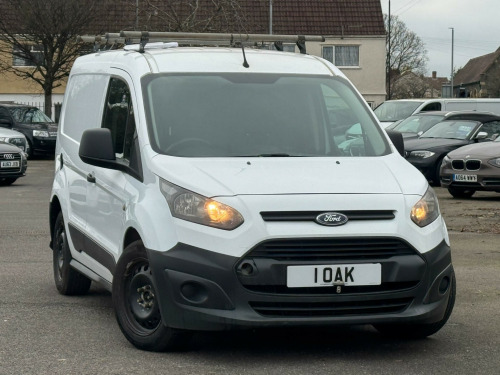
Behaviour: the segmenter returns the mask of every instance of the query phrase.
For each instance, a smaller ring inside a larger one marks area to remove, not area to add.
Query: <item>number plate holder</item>
[[[1,161],[0,166],[0,168],[18,168],[19,166],[19,161],[15,160],[17,161]]]
[[[291,288],[304,287],[330,287],[339,285],[352,286],[381,285],[381,263],[375,263],[373,264],[352,264],[330,265],[287,266],[287,287]]]
[[[459,174],[454,174],[453,177],[453,181],[462,182],[477,182],[477,175]]]

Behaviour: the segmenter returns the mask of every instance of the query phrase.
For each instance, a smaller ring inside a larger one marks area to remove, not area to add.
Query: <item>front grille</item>
[[[452,168],[455,170],[464,170],[465,166],[464,161],[462,160],[452,160]]]
[[[358,220],[391,220],[395,218],[394,210],[370,210],[348,211],[343,211],[327,210],[325,211],[276,211],[262,212],[260,213],[264,221],[270,222],[273,221],[315,221],[316,217],[321,214],[327,212],[335,212],[343,214],[347,216],[349,221]]]
[[[289,288],[284,285],[245,285],[245,288],[255,292],[273,294],[302,295],[325,295],[330,296],[335,294],[335,287],[322,287],[300,288]],[[411,289],[418,285],[419,281],[415,280],[416,281],[398,282],[387,282],[379,285],[359,286],[342,286],[342,294],[376,293],[381,292],[399,292]]]
[[[481,165],[481,161],[479,160],[467,160],[465,164],[467,170],[472,171],[476,171],[480,169]]]
[[[247,254],[244,258],[265,258],[283,261],[344,261],[370,259],[372,260],[383,259],[399,255],[416,255],[415,251],[405,242],[396,238],[371,237],[369,238],[336,238],[314,239],[283,239],[266,241],[258,245]]]
[[[400,298],[396,299],[390,299],[363,301],[329,302],[250,302],[250,306],[258,313],[264,316],[273,317],[324,317],[347,316],[374,314],[398,313],[403,311],[412,303],[412,298]]]
[[[0,160],[1,166],[0,171],[4,173],[5,173],[12,172],[10,173],[18,172],[21,170],[22,166],[21,153],[9,152],[7,153],[0,153]],[[11,162],[14,161],[18,161],[18,166],[16,167],[6,167],[4,162]]]

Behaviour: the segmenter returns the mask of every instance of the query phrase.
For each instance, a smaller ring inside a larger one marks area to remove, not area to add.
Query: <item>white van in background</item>
[[[447,99],[438,98],[434,99],[413,99],[391,100],[386,101],[379,105],[374,111],[379,120],[384,128],[395,122],[406,118],[416,113],[430,111],[447,111],[468,110],[490,112],[500,115],[500,98],[484,99],[475,99],[467,98],[461,99],[457,98],[453,99]]]

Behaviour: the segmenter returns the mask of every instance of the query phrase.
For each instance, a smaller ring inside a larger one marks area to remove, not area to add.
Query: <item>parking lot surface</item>
[[[113,313],[110,293],[95,285],[85,297],[66,297],[58,294],[53,281],[51,251],[49,247],[48,204],[54,168],[53,160],[29,160],[28,174],[10,186],[0,188],[0,374],[258,374],[498,374],[500,367],[500,229],[500,193],[478,193],[470,200],[454,200],[444,189],[436,188],[442,212],[449,229],[458,287],[455,309],[448,323],[440,332],[425,340],[407,341],[384,338],[369,326],[320,329],[291,329],[196,334],[191,350],[177,353],[150,353],[136,350],[120,332]]]

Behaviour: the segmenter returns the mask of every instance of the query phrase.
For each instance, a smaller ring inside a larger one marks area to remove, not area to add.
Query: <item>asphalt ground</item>
[[[49,245],[48,205],[54,165],[53,160],[30,160],[27,175],[8,187],[0,187],[0,374],[312,374],[500,374],[500,246],[499,242],[500,194],[480,193],[469,200],[455,200],[443,189],[437,188],[441,209],[449,227],[458,287],[455,309],[447,325],[435,335],[424,340],[408,341],[384,338],[369,326],[321,329],[290,329],[196,334],[190,351],[175,353],[150,353],[137,350],[123,336],[115,320],[110,294],[101,287],[93,285],[88,295],[81,297],[68,297],[58,294],[53,281],[51,251]]]

